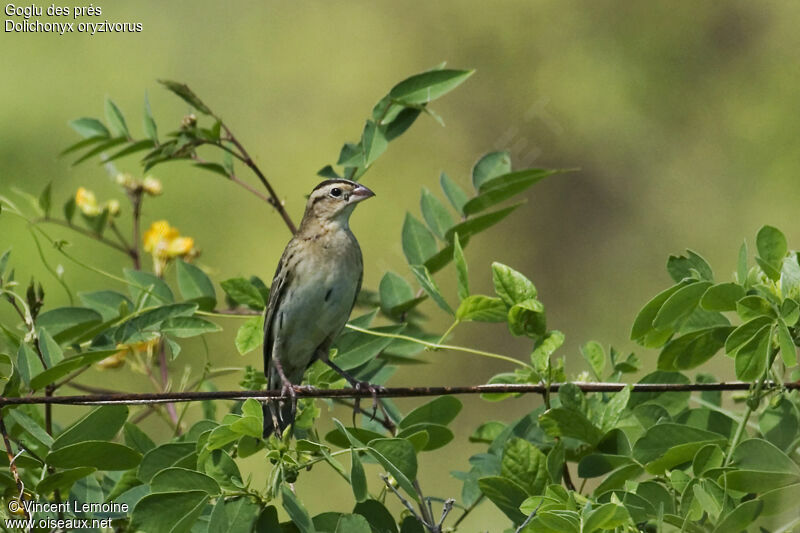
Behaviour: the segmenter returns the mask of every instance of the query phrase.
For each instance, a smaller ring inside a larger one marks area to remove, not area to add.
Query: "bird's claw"
[[[374,385],[368,382],[357,381],[353,384],[353,388],[358,392],[365,389],[370,392],[373,402],[370,421],[374,421],[376,417],[378,408],[380,407],[380,403],[378,399],[378,390],[384,390],[384,387]],[[353,421],[355,426],[355,417],[357,412],[361,410],[360,405],[361,395],[356,395],[354,404]]]

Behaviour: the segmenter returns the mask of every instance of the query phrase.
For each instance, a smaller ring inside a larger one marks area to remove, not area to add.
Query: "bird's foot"
[[[371,421],[375,420],[378,408],[382,407],[378,399],[378,392],[386,389],[379,385],[374,385],[368,382],[360,381],[353,381],[351,384],[356,391],[366,390],[370,392],[373,402],[370,420]],[[353,421],[355,426],[355,417],[357,412],[361,411],[360,404],[361,397],[356,395],[354,403]]]
[[[297,404],[296,387],[298,387],[287,380],[282,380],[281,394],[283,398],[289,397],[291,404],[291,418],[293,421],[296,414]]]

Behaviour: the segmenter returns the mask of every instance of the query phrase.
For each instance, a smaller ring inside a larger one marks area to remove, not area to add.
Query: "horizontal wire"
[[[86,405],[126,404],[130,405],[219,400],[245,400],[250,398],[263,401],[290,398],[277,390],[260,391],[205,391],[183,392],[99,394],[50,396],[0,397],[0,406],[36,404]],[[376,387],[374,395],[378,397],[391,398],[478,394],[515,394],[556,392],[566,383],[553,383],[548,386],[543,384],[490,384],[470,386],[396,387]],[[751,382],[732,381],[708,383],[639,383],[633,384],[593,382],[576,382],[570,383],[585,392],[617,392],[628,386],[632,392],[730,391],[747,391],[751,386]],[[373,396],[373,392],[367,388],[321,389],[300,386],[295,392],[296,398],[368,398]],[[765,382],[764,388],[783,387],[787,389],[800,389],[800,382],[785,383]]]

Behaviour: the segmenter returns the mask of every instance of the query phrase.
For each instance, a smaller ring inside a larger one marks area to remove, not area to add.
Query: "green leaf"
[[[720,283],[709,287],[703,295],[700,301],[700,305],[706,310],[723,312],[736,310],[736,302],[745,296],[745,290],[740,284],[732,283]]]
[[[478,485],[482,493],[490,500],[515,524],[521,523],[527,517],[519,511],[520,505],[526,500],[527,494],[524,489],[513,481],[504,477],[498,476],[481,477],[478,481]]]
[[[85,466],[94,467],[101,470],[126,470],[137,467],[143,457],[139,452],[120,444],[105,441],[91,440],[84,438],[81,442],[64,446],[55,447],[46,457],[47,464],[61,468],[73,468]]]
[[[319,176],[330,179],[341,179],[342,177],[335,171],[331,165],[327,165],[320,169],[317,173]]]
[[[695,309],[699,303],[701,298],[707,289],[711,286],[711,282],[699,281],[694,282],[682,287],[667,298],[657,313],[652,324],[654,328],[658,329],[669,328],[676,329],[678,323],[689,316]]]
[[[384,337],[352,331],[336,339],[335,345],[338,351],[334,360],[337,365],[344,370],[350,370],[372,360],[395,340],[390,337]],[[376,332],[394,334],[401,332],[405,326],[401,325],[385,326],[370,329]]]
[[[198,518],[202,513],[209,499],[208,493],[200,490],[155,493],[144,496],[135,506],[132,513],[130,528],[151,533],[188,533]]]
[[[696,453],[707,444],[724,445],[728,440],[720,434],[681,424],[671,423],[659,423],[649,428],[645,434],[634,444],[633,457],[642,464],[647,463],[647,470],[652,473],[658,473],[692,460]]]
[[[464,213],[468,216],[479,212],[519,194],[541,180],[559,172],[555,170],[537,169],[527,169],[502,175],[494,178],[490,181],[483,184],[481,193],[467,202],[464,206]]]
[[[745,381],[752,381],[757,379],[763,374],[766,369],[771,347],[771,341],[773,326],[767,325],[762,328],[748,341],[736,351],[735,360],[735,372],[738,379]]]
[[[783,233],[773,226],[765,225],[759,231],[756,238],[756,244],[759,256],[763,260],[776,270],[780,270],[784,258],[788,252],[788,247],[786,239]]]
[[[718,444],[709,444],[699,449],[695,455],[692,462],[692,471],[696,477],[702,476],[707,470],[721,467],[724,460],[724,453]]]
[[[764,502],[761,516],[770,516],[783,513],[787,510],[787,502],[795,502],[800,500],[800,483],[798,483],[767,491],[761,494],[758,499]]]
[[[687,285],[680,283],[663,291],[650,300],[639,312],[634,322],[631,333],[630,338],[642,346],[653,348],[663,345],[672,334],[673,332],[670,328],[658,329],[654,328],[653,323],[660,310],[666,301],[679,290]]]
[[[153,118],[150,104],[147,92],[145,92],[143,126],[147,135],[154,143],[158,143],[157,127],[154,118]]]
[[[764,438],[777,447],[782,450],[790,450],[790,447],[798,435],[798,430],[800,430],[800,420],[798,420],[798,414],[793,403],[785,400],[779,403],[775,406],[771,405],[762,412],[758,420],[759,429]]]
[[[207,115],[212,115],[211,111],[196,95],[186,84],[176,82],[167,80],[158,80],[159,83],[178,96],[195,109]]]
[[[399,422],[398,428],[403,429],[417,424],[428,423],[446,425],[453,421],[462,408],[462,402],[453,396],[442,396],[414,409]]]
[[[229,297],[239,304],[245,305],[256,310],[263,310],[265,307],[265,302],[263,297],[257,288],[248,280],[241,277],[236,277],[221,282],[221,286]]]
[[[787,368],[791,368],[797,365],[797,350],[791,335],[785,323],[782,319],[778,319],[776,328],[777,332],[777,337],[780,348],[780,351],[783,361]]]
[[[264,316],[257,316],[247,319],[238,329],[235,340],[235,346],[240,354],[244,355],[260,346],[263,342],[263,338]]]
[[[530,299],[535,299],[537,295],[537,290],[531,281],[519,272],[507,266],[497,262],[493,262],[492,267],[493,281],[496,293],[508,306],[512,306]]]
[[[340,516],[334,533],[371,533],[372,530],[369,523],[366,518],[359,514],[345,514]]]
[[[505,423],[497,421],[489,421],[481,424],[473,433],[469,438],[469,442],[475,442],[491,444],[503,431],[507,427]]]
[[[172,292],[168,285],[161,279],[150,273],[142,271],[129,269],[124,269],[124,275],[130,284],[128,287],[132,300],[142,307],[149,307],[155,305],[169,304],[174,302],[174,297]]]
[[[77,421],[57,437],[52,446],[53,450],[90,440],[112,440],[123,426],[128,416],[128,407],[124,405],[107,405],[95,408]]]
[[[49,368],[57,364],[64,359],[63,351],[46,329],[40,328],[38,333],[39,339],[39,347],[46,366]]]
[[[110,131],[104,126],[102,122],[97,119],[85,117],[70,121],[68,123],[71,128],[84,138],[92,138],[96,137],[101,138],[106,138],[110,137]]]
[[[784,258],[782,264],[780,282],[781,292],[785,298],[797,298],[800,294],[800,264],[798,264],[798,258],[796,254],[791,254]]]
[[[24,413],[21,409],[9,409],[6,416],[12,420],[27,432],[34,439],[48,448],[52,447],[54,440],[40,424],[29,416]]]
[[[417,471],[417,462],[415,450],[408,440],[400,438],[382,438],[371,440],[368,444],[369,452],[387,469],[387,461],[394,468],[388,470],[394,475],[393,469],[398,471],[408,480],[412,481],[416,479]]]
[[[180,291],[185,300],[197,302],[201,310],[210,311],[214,309],[216,305],[216,297],[213,285],[211,281],[203,271],[195,265],[179,260],[176,265],[177,269],[177,280]]]
[[[119,343],[126,344],[144,333],[152,332],[152,329],[167,320],[178,317],[188,317],[193,315],[197,310],[199,306],[195,303],[177,303],[156,307],[129,318],[119,325],[113,333],[113,338]]]
[[[127,142],[127,137],[116,137],[111,139],[105,140],[86,152],[71,164],[74,166],[96,155],[116,146]]]
[[[507,318],[507,310],[506,306],[500,298],[491,297],[482,295],[471,295],[462,300],[456,312],[456,318],[461,321],[500,322],[505,322]]]
[[[19,348],[17,354],[16,369],[18,370],[20,377],[25,384],[30,386],[31,378],[41,373],[44,369],[40,359],[34,350],[27,343],[22,343]]]
[[[51,208],[52,188],[52,182],[48,182],[48,183],[43,190],[38,199],[38,204],[45,217],[49,217],[50,212]]]
[[[493,179],[511,172],[511,157],[509,151],[498,151],[489,153],[483,156],[477,161],[472,170],[472,180],[475,190],[480,192],[484,184]]]
[[[389,97],[394,101],[404,105],[416,105],[425,104],[442,96],[454,89],[474,73],[474,70],[456,70],[445,69],[426,72],[412,76],[394,86],[389,93]]]
[[[434,236],[427,228],[424,224],[411,215],[407,213],[403,226],[402,233],[402,247],[407,260],[410,265],[421,265],[432,256],[436,254],[438,250]]]
[[[303,505],[286,485],[282,485],[281,489],[282,505],[291,519],[293,524],[298,528],[301,533],[315,533],[314,525],[308,512]]]
[[[414,293],[412,288],[405,279],[393,272],[387,271],[382,278],[379,285],[379,291],[381,308],[386,312],[392,314],[394,309],[414,299]]]
[[[699,280],[704,281],[713,281],[713,273],[706,260],[691,250],[687,250],[687,256],[670,256],[667,265],[667,269],[670,275],[675,282],[679,282],[685,279]]]
[[[763,502],[759,500],[751,500],[740,504],[726,515],[723,519],[718,522],[717,526],[712,533],[726,533],[745,530],[760,514],[763,507]]]
[[[730,464],[741,469],[788,473],[792,474],[796,476],[800,476],[800,466],[782,451],[773,444],[763,439],[752,438],[741,441],[733,452]]]
[[[129,312],[133,310],[133,302],[122,294],[115,291],[106,290],[86,293],[79,293],[78,295],[81,301],[85,306],[98,312],[102,316],[102,320],[106,322],[121,316],[121,311]]]
[[[630,456],[598,453],[593,453],[583,457],[578,464],[578,475],[582,478],[592,478],[599,477],[619,468],[634,463]]]
[[[725,347],[726,353],[730,356],[734,356],[736,352],[758,333],[764,327],[770,325],[774,321],[769,317],[763,316],[759,316],[751,319],[738,327],[731,333],[726,341]]]
[[[422,288],[434,301],[440,308],[451,315],[456,315],[441,293],[441,291],[433,278],[427,268],[421,265],[411,265],[412,272]]]
[[[581,347],[581,352],[584,358],[589,364],[598,380],[602,380],[606,362],[606,358],[604,350],[601,344],[596,341],[589,341]]]
[[[162,470],[153,477],[150,483],[151,489],[154,493],[161,492],[173,492],[199,490],[206,492],[210,496],[216,496],[220,494],[220,488],[216,481],[210,477],[197,471],[184,468],[171,467]]]
[[[106,98],[105,107],[106,119],[117,136],[122,136],[129,139],[131,137],[126,124],[123,114],[112,100]]]
[[[385,129],[379,126],[371,120],[367,120],[364,130],[362,134],[361,143],[364,153],[364,165],[368,167],[384,152],[388,146],[388,141],[385,135]]]
[[[60,152],[58,156],[62,156],[76,151],[102,142],[108,139],[107,137],[99,136],[93,136],[88,138],[83,139],[69,146]],[[74,201],[74,198],[71,199]]]
[[[746,321],[759,316],[777,317],[777,313],[771,303],[764,298],[758,295],[749,295],[739,300],[736,304],[736,310],[742,320]]]
[[[372,499],[369,499],[364,502],[359,503],[353,508],[353,513],[365,517],[371,526],[382,533],[397,533],[397,527],[393,516],[382,503]]]
[[[227,453],[222,450],[214,450],[204,458],[199,468],[208,475],[216,480],[220,486],[224,489],[235,491],[239,490],[244,486],[240,472],[234,460]]]
[[[440,424],[421,423],[409,426],[398,433],[396,437],[407,439],[411,441],[417,451],[430,451],[438,449],[444,446],[453,440],[454,436],[453,432],[445,426]]]
[[[179,338],[188,338],[210,333],[222,331],[222,328],[216,324],[200,318],[194,317],[179,317],[171,318],[163,322],[160,329],[163,334],[167,334]]]
[[[519,203],[511,206],[478,216],[472,217],[452,227],[447,231],[445,236],[448,241],[452,241],[453,235],[457,232],[464,243],[465,241],[472,236],[481,232],[498,223],[521,205],[523,203]]]
[[[351,465],[350,478],[354,496],[357,502],[362,502],[368,499],[369,497],[367,482],[363,465],[359,457],[358,453],[351,448]]]
[[[623,506],[613,503],[606,503],[594,509],[588,513],[584,513],[584,518],[582,531],[590,532],[594,531],[614,529],[624,524],[630,520],[628,512]]]
[[[70,489],[78,480],[82,479],[96,471],[94,467],[82,467],[78,468],[60,471],[46,476],[36,485],[36,492],[40,495],[48,495],[52,493],[56,490],[62,491],[68,493]]]
[[[77,307],[60,307],[40,314],[36,320],[37,328],[45,328],[57,343],[66,343],[73,340],[102,322],[102,316],[92,309]]]
[[[421,211],[428,226],[435,235],[441,239],[445,238],[446,231],[453,226],[454,222],[450,214],[441,202],[428,189],[423,187],[421,198]]]
[[[456,266],[458,290],[458,295],[460,300],[464,300],[469,297],[470,293],[468,277],[468,266],[460,242],[458,234],[454,234],[453,247],[453,258]]]
[[[464,206],[468,200],[467,194],[450,178],[443,172],[440,174],[440,184],[443,191],[453,207],[459,214],[464,215]]]
[[[546,333],[546,320],[543,305],[537,300],[533,299],[529,299],[512,306],[508,313],[508,326],[509,330],[513,335],[518,336],[525,335],[532,338],[536,338]]]
[[[156,447],[156,446],[152,439],[140,428],[136,425],[125,422],[123,429],[124,441],[127,446],[143,454],[145,454]]]
[[[129,155],[146,150],[151,150],[154,146],[153,141],[147,139],[132,143],[128,146],[101,160],[98,164],[104,164]]]
[[[725,344],[726,340],[734,328],[728,326],[700,329],[673,339],[666,344],[659,355],[658,364],[658,369],[667,371],[676,370],[686,370],[698,367],[716,354]]]
[[[568,437],[577,439],[592,445],[596,444],[602,436],[602,432],[582,413],[561,407],[549,409],[538,418],[541,428],[549,435],[553,437]]]
[[[504,447],[501,463],[501,472],[504,477],[514,482],[524,489],[529,496],[541,495],[549,479],[546,464],[546,456],[528,441],[518,438],[512,438],[507,441]]]
[[[145,483],[149,483],[156,474],[162,470],[174,466],[187,466],[192,463],[197,464],[197,455],[195,452],[196,442],[171,442],[159,446],[145,453],[142,459],[137,472],[137,477]],[[204,469],[205,473],[216,479],[224,487],[220,479],[213,475],[209,471],[208,464],[206,464]],[[215,456],[212,452],[211,456]]]
[[[341,150],[336,164],[347,167],[362,167],[364,164],[364,154],[361,143],[357,145],[350,143],[345,143]]]
[[[66,376],[74,371],[100,361],[116,353],[119,350],[114,349],[110,350],[90,351],[68,357],[61,361],[57,364],[43,371],[35,373],[30,379],[30,385],[32,389],[39,390]]]

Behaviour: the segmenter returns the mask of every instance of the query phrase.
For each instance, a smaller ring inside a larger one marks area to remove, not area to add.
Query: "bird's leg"
[[[281,395],[284,396],[288,395],[290,397],[292,413],[292,417],[295,417],[297,406],[297,399],[294,385],[286,376],[284,372],[279,358],[273,357],[272,361],[279,376],[282,384],[281,391]]]
[[[370,392],[373,400],[373,407],[370,420],[374,420],[376,416],[378,407],[382,407],[378,399],[377,394],[378,390],[383,388],[364,381],[360,381],[331,361],[326,350],[324,354],[320,353],[319,358],[336,372],[346,379],[351,386],[358,391],[364,388]],[[356,396],[354,400],[354,411],[353,416],[355,425],[355,414],[360,408],[360,397]]]

